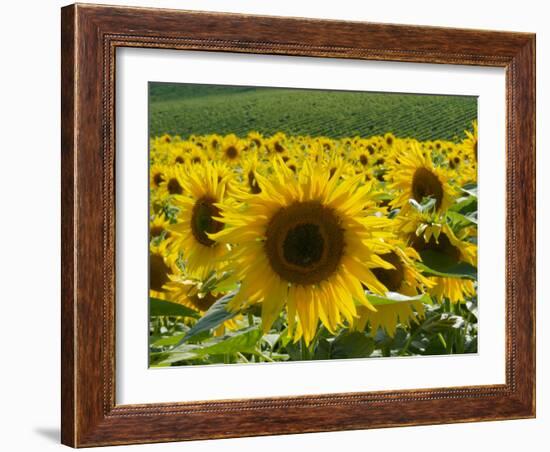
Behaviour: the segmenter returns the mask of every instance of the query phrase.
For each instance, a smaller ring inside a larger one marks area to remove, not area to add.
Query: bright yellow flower
[[[220,206],[225,200],[228,178],[221,177],[218,167],[208,163],[202,166],[190,166],[187,172],[181,171],[178,179],[184,188],[185,195],[175,196],[173,200],[174,205],[180,209],[177,219],[177,224],[169,226],[169,230],[176,235],[173,247],[182,252],[188,274],[204,280],[210,272],[220,268],[220,258],[226,253],[227,248],[212,238],[209,234],[223,230],[223,224],[217,218],[220,213]]]
[[[384,229],[388,227],[389,221],[372,215],[368,207],[374,204],[370,198],[370,185],[359,185],[361,177],[357,176],[340,181],[341,167],[334,174],[306,162],[297,176],[280,160],[274,162],[274,174],[271,180],[256,174],[261,190],[259,194],[248,196],[240,206],[222,206],[221,216],[216,219],[226,224],[225,230],[209,235],[214,240],[231,244],[230,267],[235,269],[235,279],[241,281],[241,288],[230,304],[231,309],[240,309],[250,304],[261,303],[263,328],[267,332],[285,305],[290,329],[296,341],[302,334],[306,344],[311,341],[316,331],[319,319],[331,333],[346,320],[351,324],[356,316],[356,303],[375,311],[366,296],[362,284],[372,292],[382,294],[388,290],[373,273],[374,268],[394,268],[379,256],[391,248],[382,240],[389,235]]]
[[[430,197],[435,199],[435,208],[438,212],[446,210],[452,204],[456,191],[449,183],[449,176],[446,170],[435,166],[428,151],[422,151],[415,141],[408,144],[402,144],[395,156],[399,163],[393,166],[389,174],[386,178],[391,182],[388,188],[396,191],[396,195],[391,204],[393,208],[400,208],[405,215],[412,208],[409,203],[410,198],[421,204],[424,198]]]

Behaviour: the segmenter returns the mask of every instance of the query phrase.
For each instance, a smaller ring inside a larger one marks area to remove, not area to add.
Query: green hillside
[[[400,137],[413,137],[420,140],[439,139],[458,140],[463,137],[463,130],[471,128],[471,123],[477,116],[477,97],[400,94],[391,94],[364,92],[312,90],[277,88],[235,87],[226,86],[149,83],[150,115],[150,136],[158,136],[165,133],[187,137],[192,134],[233,133],[242,136],[253,130],[269,135],[280,131],[294,135],[321,135],[337,138],[345,136],[370,136],[391,132]]]

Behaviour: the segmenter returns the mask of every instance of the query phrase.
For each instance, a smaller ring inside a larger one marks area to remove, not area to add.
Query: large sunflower
[[[226,224],[225,229],[209,236],[213,240],[234,245],[231,257],[232,267],[237,269],[234,277],[241,282],[240,290],[231,302],[230,309],[238,309],[253,303],[262,303],[262,321],[264,331],[268,331],[285,304],[290,328],[296,341],[302,335],[307,345],[314,337],[319,319],[333,333],[345,318],[350,324],[356,316],[356,303],[375,311],[366,296],[363,285],[373,292],[381,294],[387,290],[373,272],[373,268],[394,268],[391,264],[379,257],[391,247],[382,240],[389,235],[384,229],[388,227],[388,220],[372,215],[369,207],[375,205],[371,200],[370,185],[359,185],[360,175],[340,181],[341,167],[331,176],[330,171],[306,162],[297,176],[279,159],[273,163],[274,176],[268,179],[256,173],[261,192],[246,197],[241,208],[222,206],[222,216],[215,219]]]
[[[218,167],[212,164],[206,163],[202,165],[189,166],[186,172],[181,172],[178,179],[184,189],[184,195],[174,196],[173,202],[180,210],[177,223],[168,227],[176,236],[173,247],[182,252],[188,274],[201,279],[206,278],[211,271],[218,269],[221,263],[220,259],[227,250],[225,246],[212,238],[209,234],[217,232],[223,229],[224,225],[216,219],[220,213],[220,207],[225,199],[227,185],[229,176],[222,177]]]
[[[396,196],[391,203],[392,207],[401,209],[404,214],[411,209],[409,200],[413,199],[419,203],[429,197],[435,199],[435,210],[439,212],[445,211],[452,203],[456,192],[449,182],[450,177],[445,169],[434,165],[429,150],[422,150],[416,142],[410,141],[399,149],[395,156],[396,164],[392,166],[386,179],[390,181],[389,189],[397,192]]]

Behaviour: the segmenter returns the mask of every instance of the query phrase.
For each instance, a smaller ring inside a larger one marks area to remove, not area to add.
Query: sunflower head
[[[401,147],[394,157],[400,163],[391,166],[386,178],[390,183],[389,188],[397,193],[391,204],[393,208],[399,208],[406,214],[410,209],[409,199],[411,199],[421,204],[427,197],[435,200],[435,210],[439,212],[445,211],[452,204],[456,191],[450,183],[450,177],[445,168],[435,166],[428,151],[422,151],[416,142],[411,142]]]
[[[319,320],[332,332],[345,320],[351,323],[356,314],[356,302],[374,310],[367,298],[362,284],[370,291],[383,294],[387,289],[378,279],[371,269],[381,267],[391,269],[393,265],[380,257],[388,248],[382,239],[387,234],[388,221],[373,215],[370,185],[361,185],[361,175],[344,179],[340,177],[345,168],[339,167],[332,175],[329,168],[305,162],[301,170],[295,175],[280,158],[273,163],[274,177],[270,179],[257,175],[261,193],[248,198],[244,207],[224,206],[220,220],[227,226],[212,238],[232,245],[232,260],[237,272],[236,278],[242,281],[240,291],[231,302],[231,307],[236,310],[249,303],[261,303],[264,330],[268,330],[285,305],[290,328],[296,339],[302,335],[308,344],[314,336]]]
[[[175,235],[174,246],[182,251],[189,274],[201,278],[213,271],[221,269],[220,259],[227,249],[212,238],[211,234],[221,231],[224,226],[219,220],[220,208],[226,197],[229,178],[222,175],[225,167],[214,164],[208,163],[203,166],[189,166],[186,172],[181,174],[180,181],[185,190],[185,195],[174,197],[173,202],[179,211],[176,224],[170,225],[168,229]]]

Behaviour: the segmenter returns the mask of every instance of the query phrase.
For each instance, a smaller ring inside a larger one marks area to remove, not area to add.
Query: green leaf
[[[460,198],[454,205],[449,208],[449,211],[457,212],[465,215],[470,213],[477,212],[478,208],[478,202],[476,196],[469,196],[464,198]]]
[[[360,332],[351,332],[347,331],[338,335],[333,342],[330,353],[330,359],[361,358],[368,357],[374,350],[375,344],[373,339]]]
[[[236,316],[238,312],[231,312],[226,309],[229,302],[235,296],[235,292],[232,292],[216,301],[205,313],[201,319],[193,326],[181,340],[180,344],[186,342],[195,336],[205,331],[209,331],[218,327],[224,322]]]
[[[154,347],[166,347],[178,344],[181,339],[183,338],[184,334],[175,334],[175,335],[167,337],[151,337],[150,341],[150,345]]]
[[[471,196],[473,196],[477,198],[478,194],[477,192],[478,190],[477,184],[473,183],[470,183],[465,185],[460,189]]]
[[[231,332],[219,338],[217,338],[202,344],[201,354],[222,354],[240,352],[253,352],[262,335],[261,331],[258,327],[254,326],[235,332]]]
[[[177,316],[198,318],[201,315],[197,312],[183,305],[151,297],[149,307],[149,316]]]
[[[433,209],[436,203],[436,199],[432,197],[424,197],[421,203],[419,203],[414,199],[409,199],[409,202],[418,212],[423,213],[429,211]]]
[[[238,352],[253,353],[257,343],[260,339],[262,334],[258,327],[250,327],[236,332],[230,332],[223,336],[218,338],[214,338],[200,345],[192,344],[183,344],[168,352],[163,353],[163,359],[157,364],[170,364],[182,361],[201,358],[207,355],[219,355],[230,354]]]
[[[455,262],[448,256],[442,253],[432,250],[425,250],[419,253],[423,261],[416,264],[425,273],[436,276],[458,278],[477,280],[477,268],[465,262]]]
[[[477,219],[477,213],[472,213],[468,215],[464,215],[458,212],[448,211],[446,215],[451,222],[453,229],[460,229],[469,226],[478,224]]]
[[[316,346],[313,358],[315,360],[326,360],[330,359],[331,343],[330,341],[324,338],[321,338],[318,342],[317,346]]]
[[[387,292],[385,296],[381,296],[372,294],[367,294],[367,299],[374,305],[380,305],[402,303],[406,302],[419,301],[424,303],[431,304],[431,299],[428,294],[423,294],[411,297],[395,292]]]
[[[439,333],[454,329],[459,329],[463,327],[464,323],[464,319],[460,316],[455,315],[451,315],[447,313],[444,313],[439,315],[428,318],[421,324],[420,328],[427,332],[434,333]]]

